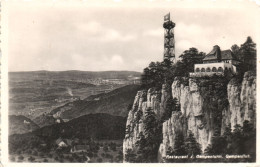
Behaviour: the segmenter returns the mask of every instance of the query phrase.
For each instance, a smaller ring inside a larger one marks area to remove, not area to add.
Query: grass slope
[[[34,149],[40,148],[41,143],[45,143],[49,149],[52,149],[52,145],[59,137],[71,139],[76,139],[74,138],[82,139],[105,140],[123,140],[125,133],[126,117],[117,116],[113,116],[108,114],[102,113],[94,114],[85,115],[67,122],[65,123],[56,124],[37,129],[38,130],[24,134],[14,134],[9,136],[9,150],[12,154],[18,150],[25,151],[29,149]]]
[[[35,130],[39,128],[39,126],[31,120],[28,118],[24,116],[20,115],[16,116],[17,115],[9,115],[9,135],[16,134],[21,134],[30,132]]]
[[[125,117],[128,113],[127,109],[129,105],[132,105],[134,98],[136,94],[139,89],[139,85],[130,85],[123,87],[112,91],[108,93],[105,93],[88,97],[85,100],[77,101],[71,103],[67,103],[67,104],[52,111],[51,114],[56,114],[57,112],[61,112],[60,117],[64,119],[70,119],[91,113],[108,113],[113,115],[117,115]],[[64,108],[68,108],[68,106],[72,106],[68,110],[62,111]]]

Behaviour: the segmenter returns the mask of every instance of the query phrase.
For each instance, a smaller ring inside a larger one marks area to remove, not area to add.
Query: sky
[[[28,1],[10,1],[6,4],[8,23],[8,61],[9,71],[33,71],[40,70],[59,71],[70,70],[97,71],[116,70],[141,71],[148,66],[151,61],[162,61],[163,57],[163,43],[164,41],[163,16],[170,12],[172,21],[177,24],[174,30],[175,36],[175,44],[176,56],[179,56],[183,51],[193,47],[206,53],[210,52],[214,45],[219,45],[222,50],[229,49],[234,44],[240,45],[245,42],[247,36],[251,36],[256,43],[259,14],[259,8],[253,1],[207,1],[188,1],[154,0],[113,0],[95,1],[91,0],[81,1],[75,1],[71,0],[65,1],[32,1]]]

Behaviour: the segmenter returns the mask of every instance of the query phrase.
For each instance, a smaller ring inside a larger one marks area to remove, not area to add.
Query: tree
[[[193,72],[194,66],[194,64],[202,63],[203,58],[205,57],[205,53],[201,52],[200,52],[195,48],[190,48],[189,50],[185,50],[180,56],[181,60],[174,64],[169,60],[168,59],[164,59],[164,61],[160,62],[151,62],[148,67],[146,67],[143,71],[143,73],[141,79],[141,83],[142,83],[141,87],[145,89],[152,88],[150,87],[160,88],[162,84],[167,84],[171,85],[173,81],[176,76],[182,77],[186,77],[189,76],[189,72]]]
[[[18,158],[19,160],[23,160],[24,158],[21,154]]]
[[[177,98],[172,98],[172,96],[166,100],[165,110],[162,116],[161,120],[164,122],[164,121],[169,119],[171,117],[172,113],[172,112],[176,112],[180,111],[180,105]]]
[[[221,136],[220,137],[220,132],[217,128],[213,136],[212,137],[211,141],[211,145],[207,147],[206,151],[204,151],[208,154],[213,155],[217,155],[222,154],[226,152],[227,145],[227,141],[225,137]]]
[[[185,148],[184,137],[182,133],[181,132],[177,132],[179,133],[176,133],[173,151],[174,155],[186,155],[187,153],[186,149]]]
[[[135,152],[131,149],[127,149],[126,152],[125,156],[125,160],[128,162],[136,162],[136,156]]]
[[[198,49],[192,47],[192,48],[188,49],[190,50],[186,50],[179,56],[181,59],[181,63],[183,64],[180,64],[181,69],[180,69],[183,73],[184,76],[189,76],[189,72],[192,72],[194,69],[194,64],[199,64],[203,62],[204,61],[202,61],[206,54],[202,52],[199,52]]]
[[[139,137],[138,135],[138,139],[135,145],[137,150],[136,152],[137,156],[136,154],[136,160],[134,161],[141,163],[139,162],[143,162],[146,158],[147,141],[144,135],[143,136],[143,132],[140,132]]]
[[[231,144],[232,154],[241,154],[242,152],[242,147],[241,147],[243,144],[243,136],[241,126],[238,124],[234,126],[234,129],[232,135],[232,142]]]
[[[243,123],[242,131],[243,137],[243,142],[242,149],[241,151],[246,154],[252,154],[252,156],[255,156],[256,148],[256,130],[253,124],[251,123],[247,120],[246,119]]]
[[[251,37],[250,36],[248,37],[247,38],[246,42],[242,44],[240,48],[240,52],[242,56],[242,60],[246,67],[246,70],[251,70],[255,71],[256,69],[256,45],[253,41]]]
[[[108,152],[108,146],[104,146],[103,149],[105,152]]]
[[[232,135],[231,124],[229,124],[225,129],[224,134],[223,132],[223,137],[224,137],[227,143],[226,149],[226,153],[229,154],[232,152],[231,144],[232,142]]]
[[[143,114],[144,113],[140,110],[139,109],[136,113],[136,116],[134,121],[137,125],[138,124],[140,119],[142,118]]]
[[[30,156],[28,159],[28,161],[32,162],[36,159],[34,157]]]
[[[199,143],[198,143],[194,137],[193,133],[190,131],[189,130],[188,135],[185,142],[185,148],[187,152],[188,155],[191,156],[195,157],[196,155],[201,154],[201,147]]]
[[[142,88],[148,88],[146,89],[153,87],[160,88],[162,84],[166,82],[168,79],[168,78],[172,76],[172,71],[170,70],[172,66],[172,62],[170,60],[166,59],[162,62],[151,62],[148,67],[146,67],[143,71],[143,73],[141,79],[142,84]]]
[[[157,151],[158,151],[161,140],[161,128],[160,123],[157,119],[156,115],[155,114],[152,110],[151,108],[148,108],[144,115],[144,121],[143,119],[144,127],[144,136],[145,140],[143,140],[144,144],[143,143],[144,147],[142,153],[145,158],[144,161],[147,162],[156,162],[157,158]]]
[[[13,162],[15,162],[15,157],[13,155],[11,158],[12,163]]]
[[[166,152],[166,155],[174,155],[174,151],[173,151],[172,147],[169,146]]]
[[[237,58],[239,60],[241,60],[240,47],[236,44],[235,44],[231,46],[231,49],[234,54]]]

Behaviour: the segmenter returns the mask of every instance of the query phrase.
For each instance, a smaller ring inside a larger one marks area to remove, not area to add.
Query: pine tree
[[[223,132],[223,137],[224,137],[227,143],[226,150],[225,152],[228,154],[230,154],[232,151],[231,147],[232,139],[232,135],[231,124],[229,124],[225,129],[224,134]]]
[[[242,55],[242,60],[245,65],[245,70],[251,70],[255,71],[256,69],[256,45],[253,41],[251,37],[249,36],[244,44],[241,45],[240,50],[240,51]]]
[[[198,143],[194,137],[193,133],[190,131],[189,130],[188,135],[185,142],[185,148],[187,152],[188,155],[190,156],[194,156],[194,157],[199,154],[201,154],[201,147],[199,143]]]
[[[140,136],[140,139],[138,144],[139,148],[138,153],[138,160],[140,160],[143,162],[156,162],[157,160],[157,155],[159,147],[161,140],[161,127],[158,120],[157,119],[155,114],[152,110],[151,108],[148,108],[144,115],[144,121],[143,119],[144,126],[144,130],[143,135]]]
[[[180,131],[178,134],[177,132],[175,138],[174,142],[175,140],[174,144],[174,148],[173,151],[174,155],[186,155],[187,153],[186,149],[185,148],[184,137],[182,133]]]
[[[216,155],[222,154],[226,152],[227,144],[226,138],[222,136],[220,136],[220,131],[217,129],[212,137],[211,141],[211,145],[207,147],[207,149],[205,151],[207,154]]]
[[[243,136],[241,126],[237,124],[237,125],[234,126],[234,129],[232,135],[232,142],[231,144],[232,154],[241,154],[242,152],[242,147],[241,147],[243,144]]]
[[[136,156],[135,152],[131,149],[127,149],[126,152],[125,156],[125,160],[128,162],[136,162]]]

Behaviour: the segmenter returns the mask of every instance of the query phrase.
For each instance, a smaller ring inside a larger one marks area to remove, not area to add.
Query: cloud
[[[126,42],[131,41],[137,39],[137,35],[128,33],[122,33],[118,30],[110,28],[106,26],[104,26],[100,23],[95,21],[90,21],[90,22],[78,25],[78,30],[84,33],[89,37],[93,37],[95,41],[96,40],[97,40],[101,42],[110,42],[115,41]]]
[[[123,64],[124,62],[122,56],[116,54],[114,55],[113,55],[110,61],[110,64],[113,66],[118,66]]]
[[[78,26],[78,30],[81,31],[85,32],[92,35],[96,35],[100,32],[102,27],[101,26],[98,22],[94,21],[89,21],[91,22],[80,24]]]
[[[256,28],[256,17],[248,12],[235,11],[231,9],[203,9],[203,10],[183,8],[171,8],[167,2],[168,8],[161,8],[157,7],[151,8],[109,8],[106,6],[102,7],[75,7],[58,5],[54,7],[49,6],[36,8],[34,6],[28,7],[28,5],[22,7],[17,5],[10,8],[9,23],[9,43],[9,68],[11,71],[30,70],[39,70],[43,69],[52,70],[68,70],[72,69],[85,70],[136,70],[140,71],[152,61],[161,61],[163,57],[164,30],[162,26],[163,20],[163,16],[170,11],[172,15],[172,19],[176,23],[175,32],[176,56],[180,55],[183,51],[191,47],[195,47],[200,51],[208,53],[215,44],[219,45],[223,49],[227,49],[235,43],[239,45],[244,42],[248,35],[252,36],[255,40]]]
[[[143,31],[143,36],[157,37],[161,37],[159,38],[163,37],[164,32],[163,29],[164,28],[156,28],[158,29],[154,29],[148,30],[144,32]]]
[[[130,34],[121,34],[120,32],[113,29],[109,29],[103,32],[105,33],[102,35],[103,39],[101,40],[108,42],[114,41],[118,41],[125,42],[134,40],[138,37],[136,35]]]
[[[200,25],[192,23],[188,23],[179,22],[175,29],[175,33],[176,49],[177,54],[175,55],[180,55],[183,51],[193,47],[197,48],[199,51],[208,52],[211,48],[213,46],[214,40],[211,38],[217,35],[213,33],[216,33],[213,28],[209,27],[206,25]]]

